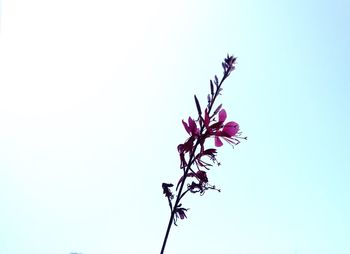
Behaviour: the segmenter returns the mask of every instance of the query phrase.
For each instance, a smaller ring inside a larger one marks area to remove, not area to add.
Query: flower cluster
[[[186,218],[186,208],[182,208],[180,201],[186,193],[199,193],[203,195],[207,189],[213,189],[219,191],[214,185],[209,184],[208,171],[212,166],[221,164],[217,161],[217,148],[223,146],[223,140],[232,146],[239,144],[241,139],[246,139],[246,137],[242,137],[240,132],[238,123],[231,121],[227,121],[227,115],[226,110],[222,108],[222,105],[217,106],[214,111],[213,107],[217,97],[221,94],[223,82],[235,68],[236,58],[232,56],[227,56],[222,64],[224,73],[220,82],[216,75],[213,80],[210,80],[210,93],[207,97],[208,103],[203,111],[198,99],[195,95],[194,98],[198,114],[197,118],[188,117],[187,121],[182,120],[183,127],[189,136],[184,143],[179,144],[177,148],[180,159],[180,168],[183,174],[178,181],[176,188],[176,194],[175,196],[170,189],[174,184],[162,183],[163,192],[168,199],[171,212],[171,219],[176,224],[178,218],[182,219]],[[212,148],[207,141],[211,139],[215,140]],[[175,202],[173,206],[174,195],[176,198]]]

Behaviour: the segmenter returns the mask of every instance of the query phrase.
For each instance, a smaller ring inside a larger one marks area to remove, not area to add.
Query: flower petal
[[[199,169],[196,173],[197,178],[201,181],[199,182],[202,182],[207,183],[208,181],[207,175],[205,171],[200,170]]]
[[[179,208],[177,211],[177,213],[180,218],[180,219],[184,219],[187,218],[186,213],[185,215],[185,211],[187,211],[187,209],[183,208]]]
[[[198,130],[199,131],[195,122],[190,116],[188,120],[189,125],[189,129],[192,135],[194,135],[198,134]]]
[[[209,116],[208,111],[209,110],[205,109],[205,113],[204,124],[207,128],[209,126],[210,120]]]
[[[187,123],[183,120],[182,119],[182,123],[185,129],[188,133],[188,134],[192,134],[190,132],[190,129]]]
[[[214,157],[217,152],[216,149],[210,148],[211,149],[204,150],[202,154],[205,155],[212,155],[213,156],[214,154]]]
[[[227,116],[226,111],[223,109],[221,109],[219,113],[219,122],[224,122],[226,120]]]
[[[239,130],[239,125],[235,122],[228,122],[228,124],[227,122],[223,128],[222,133],[226,136],[231,137],[235,135],[236,135]]]
[[[217,147],[221,147],[223,144],[219,137],[217,136],[215,136],[215,146]]]

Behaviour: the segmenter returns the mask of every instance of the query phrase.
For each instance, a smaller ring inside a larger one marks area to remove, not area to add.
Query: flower
[[[168,188],[173,187],[173,184],[169,183],[171,184],[166,183],[162,183],[163,192],[168,199],[173,199],[174,197],[170,189]]]
[[[202,196],[204,194],[205,190],[204,188],[206,187],[202,185],[202,184],[194,182],[193,180],[191,184],[188,184],[188,189],[191,193],[195,193],[199,192]]]
[[[193,181],[192,182],[189,186],[188,184],[188,189],[193,193],[200,192],[200,193],[202,196],[207,188],[208,178],[206,172],[201,170],[199,170],[195,173],[195,177],[200,181],[197,183]]]
[[[207,183],[208,181],[208,179],[205,171],[199,170],[196,172],[196,177],[198,178],[200,183]]]
[[[235,69],[236,59],[237,59],[236,57],[227,55],[226,59],[225,57],[223,64],[222,62],[222,66],[224,70],[224,74],[225,76],[229,76],[231,72]]]
[[[175,208],[174,213],[175,215],[174,220],[174,224],[177,226],[176,222],[178,218],[183,219],[187,218],[186,214],[185,212],[190,209],[182,208],[182,206],[181,208],[182,204],[180,204]]]
[[[229,143],[233,145],[234,144],[235,144],[233,137],[236,135],[239,129],[239,125],[235,122],[231,121],[233,122],[229,122],[224,125],[221,131],[218,131],[215,135],[215,146],[220,147],[224,144],[222,142],[220,138],[220,137],[222,138]]]
[[[201,151],[197,154],[195,158],[195,162],[197,166],[197,168],[202,167],[207,168],[205,169],[209,170],[209,167],[213,165],[203,160],[202,157],[208,156],[207,157],[214,163],[218,163],[218,161],[216,159],[216,153],[217,153],[216,149],[211,148],[209,149],[208,149]]]
[[[223,109],[221,109],[218,113],[218,121],[213,124],[209,126],[210,120],[210,118],[207,109],[205,112],[205,116],[204,123],[207,129],[207,135],[210,136],[214,136],[215,144],[216,147],[221,147],[223,144],[221,140],[221,138],[233,145],[236,144],[234,136],[238,133],[239,129],[239,125],[235,122],[232,121],[225,124],[224,123],[227,117],[227,112]]]
[[[185,211],[189,210],[188,209],[182,208],[177,208],[176,211],[176,216],[179,217],[180,217],[180,219],[188,218],[187,217],[185,213]]]
[[[194,144],[195,139],[192,135],[184,144],[179,144],[177,148],[179,153],[180,159],[180,168],[184,168],[188,165],[187,164],[185,157],[185,153],[192,151]]]
[[[182,122],[185,129],[188,133],[189,134],[192,136],[198,136],[199,134],[199,129],[198,129],[195,121],[190,117],[188,119],[188,125],[183,119]]]
[[[194,146],[194,141],[200,136],[200,132],[195,121],[190,117],[188,119],[188,123],[186,123],[183,119],[182,122],[184,127],[190,136],[186,141],[185,143],[181,144],[179,144],[177,148],[180,156],[180,168],[184,168],[188,165],[185,158],[185,154],[192,151]]]
[[[180,178],[176,187],[176,191],[180,185],[183,181],[186,181],[187,177],[193,177],[197,178],[198,182],[196,182],[192,181],[192,183],[187,185],[189,191],[193,193],[200,192],[201,195],[203,195],[206,189],[207,191],[208,187],[208,178],[206,172],[201,170],[199,170],[196,172],[191,171],[193,172],[188,173]]]

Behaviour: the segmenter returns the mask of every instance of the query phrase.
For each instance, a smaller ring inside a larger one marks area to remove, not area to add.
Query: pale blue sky
[[[228,145],[219,150],[219,156],[222,166],[209,172],[209,179],[222,189],[222,193],[210,192],[202,197],[190,196],[183,202],[183,207],[191,207],[187,219],[171,230],[166,254],[188,253],[287,254],[350,254],[350,209],[349,114],[350,5],[348,1],[223,1],[168,1],[152,0],[148,1],[2,0],[0,44],[0,254],[67,254],[74,251],[86,254],[106,253],[159,253],[169,214],[167,202],[162,194],[161,183],[179,180],[180,172],[176,146],[187,137],[180,120],[196,113],[193,93],[204,103],[209,87],[209,80],[215,74],[221,75],[221,62],[227,53],[238,56],[238,68],[227,81],[221,98],[230,120],[237,121],[249,139],[233,150]]]

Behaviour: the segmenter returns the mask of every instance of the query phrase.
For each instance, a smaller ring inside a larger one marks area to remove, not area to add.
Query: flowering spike
[[[177,146],[180,159],[180,169],[182,169],[182,173],[176,185],[176,192],[172,193],[170,188],[174,185],[170,183],[162,183],[163,192],[168,200],[171,212],[170,217],[161,252],[163,254],[170,230],[173,222],[176,225],[178,219],[183,219],[187,218],[186,212],[189,210],[182,207],[181,201],[187,193],[198,193],[203,196],[206,190],[216,190],[221,191],[209,183],[208,174],[209,170],[215,165],[220,166],[220,162],[216,160],[217,150],[213,147],[208,147],[206,142],[209,138],[213,138],[215,147],[219,147],[223,146],[223,140],[233,146],[238,145],[242,139],[246,139],[246,137],[242,137],[240,132],[238,123],[231,121],[225,123],[227,116],[226,110],[222,108],[222,103],[213,111],[214,104],[218,96],[222,90],[222,85],[225,80],[235,68],[236,57],[227,55],[222,64],[224,70],[224,74],[220,81],[216,75],[213,80],[210,80],[210,92],[207,97],[208,103],[203,115],[202,109],[199,100],[195,94],[194,97],[199,118],[188,117],[187,121],[182,120],[183,127],[189,135],[186,141]]]
[[[227,78],[230,74],[235,68],[236,60],[237,58],[236,57],[227,55],[226,59],[225,57],[223,64],[222,62],[222,65],[224,69],[224,78]]]

